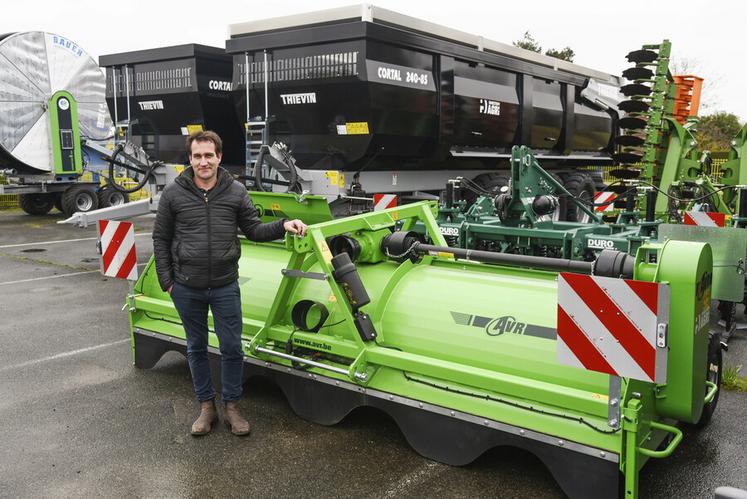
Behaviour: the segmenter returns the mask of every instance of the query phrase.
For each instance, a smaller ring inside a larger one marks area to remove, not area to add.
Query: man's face
[[[193,141],[191,145],[190,158],[190,163],[193,168],[195,176],[205,182],[208,182],[216,177],[218,168],[223,155],[215,153],[215,144],[210,141]]]

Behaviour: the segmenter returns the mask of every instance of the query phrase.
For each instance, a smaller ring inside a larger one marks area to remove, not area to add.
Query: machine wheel
[[[35,193],[31,194],[19,194],[19,205],[27,214],[34,215],[45,215],[51,210],[54,205],[54,194],[50,193]]]
[[[565,177],[564,186],[569,193],[578,199],[589,203],[593,202],[596,191],[593,181],[590,176],[584,173],[573,173]],[[577,208],[578,207],[569,200],[566,200],[565,207],[565,215],[562,219],[567,221],[583,223],[587,223],[591,220],[588,215]]]
[[[706,379],[711,382],[717,385],[719,389],[710,403],[704,405],[701,416],[695,426],[701,428],[707,426],[711,419],[716,409],[721,388],[723,364],[722,351],[719,334],[711,334],[709,340]]]
[[[508,174],[502,173],[487,173],[476,176],[472,181],[495,196],[499,194],[502,187],[508,185],[510,177]],[[462,194],[468,205],[472,205],[476,201],[479,196],[480,195],[468,189],[464,189]]]
[[[97,192],[98,202],[98,207],[103,208],[114,206],[119,206],[129,202],[129,197],[127,193],[124,193],[116,189],[109,187],[103,187]]]
[[[63,212],[62,201],[62,193],[55,193],[54,198],[54,206],[59,212]]]
[[[95,190],[92,186],[84,185],[77,185],[69,188],[63,193],[61,202],[63,209],[63,213],[70,218],[75,212],[88,212],[98,208],[98,198]]]

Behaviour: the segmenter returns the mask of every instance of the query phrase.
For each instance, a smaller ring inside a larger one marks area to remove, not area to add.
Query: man
[[[197,399],[201,406],[200,414],[192,426],[191,434],[196,436],[208,434],[217,416],[214,400],[216,395],[211,379],[208,352],[208,307],[212,312],[221,354],[222,401],[225,405],[225,421],[235,435],[249,434],[249,423],[239,414],[238,403],[242,389],[243,353],[241,342],[242,320],[238,268],[241,247],[237,235],[238,227],[250,241],[269,241],[283,238],[286,231],[303,236],[307,227],[299,220],[281,220],[262,224],[245,188],[224,169],[219,167],[222,156],[222,141],[216,133],[202,130],[189,136],[187,146],[191,166],[165,188],[160,198],[153,234],[156,269],[161,288],[169,293],[182,321],[187,340],[187,355]]]

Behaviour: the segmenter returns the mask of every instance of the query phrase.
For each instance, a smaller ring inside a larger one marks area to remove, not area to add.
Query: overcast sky
[[[517,41],[528,29],[544,49],[570,47],[577,53],[574,62],[595,69],[619,75],[628,65],[624,55],[646,43],[657,43],[666,37],[673,43],[673,59],[687,59],[710,84],[703,98],[710,106],[700,114],[728,110],[747,122],[747,46],[744,25],[747,20],[747,2],[742,0],[680,1],[675,3],[652,0],[602,1],[538,1],[414,0],[408,1],[378,0],[375,5],[505,43]],[[224,48],[228,24],[355,4],[352,0],[319,0],[308,2],[298,0],[208,1],[183,0],[176,2],[138,0],[113,2],[89,0],[63,2],[58,0],[5,1],[0,23],[0,33],[35,30],[48,31],[71,38],[98,60],[99,55],[194,42]]]

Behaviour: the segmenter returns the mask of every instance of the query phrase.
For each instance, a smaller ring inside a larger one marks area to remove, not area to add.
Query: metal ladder
[[[254,167],[262,147],[268,141],[267,126],[268,109],[269,73],[267,51],[265,50],[263,55],[264,109],[264,119],[260,120],[252,120],[250,109],[250,84],[254,83],[251,78],[249,67],[249,53],[245,51],[244,70],[243,78],[245,86],[246,111],[245,132],[245,169],[247,179],[253,178]],[[251,179],[246,181],[247,186],[253,182]]]
[[[251,121],[246,124],[246,161],[247,175],[251,175],[253,173],[253,169],[261,148],[266,140],[265,131],[266,133],[266,121]]]

